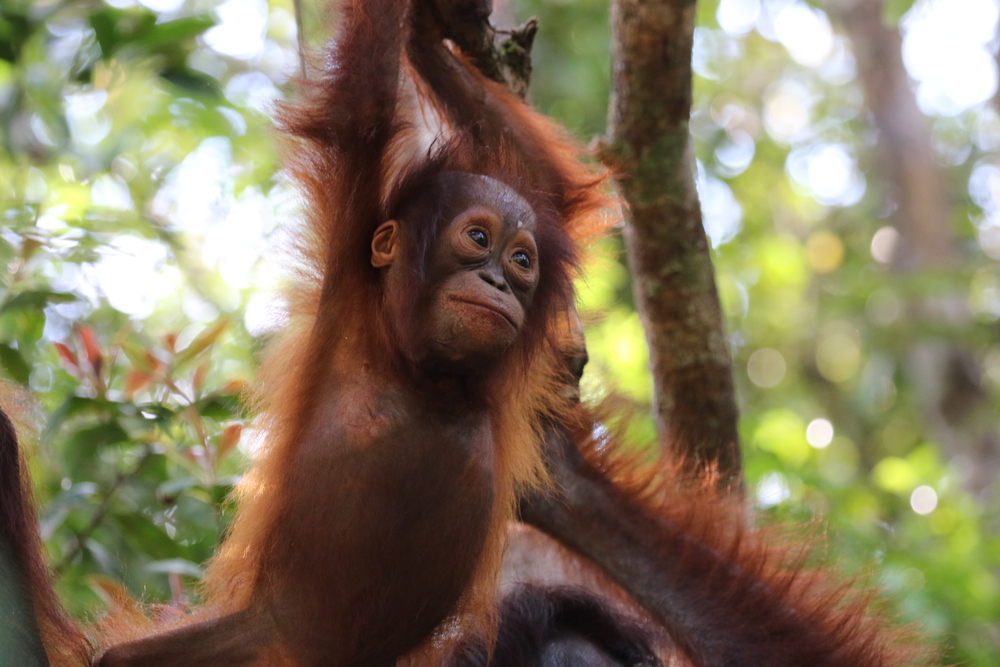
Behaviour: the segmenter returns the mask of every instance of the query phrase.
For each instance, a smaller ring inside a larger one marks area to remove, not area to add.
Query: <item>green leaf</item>
[[[11,379],[23,385],[27,385],[30,377],[30,367],[24,358],[20,351],[6,344],[0,344],[0,365],[2,365]]]
[[[152,351],[147,347],[134,336],[128,336],[122,341],[121,348],[124,353],[132,365],[135,370],[148,375],[152,374],[155,370],[149,356]]]
[[[109,422],[79,430],[71,436],[66,444],[63,455],[67,470],[71,477],[81,477],[94,462],[100,449],[108,445],[119,443],[129,439],[128,435],[116,422]]]
[[[156,494],[159,499],[164,502],[173,502],[178,496],[192,488],[197,486],[201,483],[194,477],[186,477],[182,478],[169,480],[160,485],[157,489]]]
[[[226,510],[226,505],[233,502],[232,490],[242,481],[242,475],[227,475],[216,478],[214,486],[210,490],[213,501],[221,510]]]
[[[2,321],[4,321],[6,330],[12,333],[22,354],[30,361],[34,354],[36,346],[44,332],[46,317],[42,309],[20,309],[3,316]]]
[[[885,0],[882,7],[882,21],[888,27],[896,27],[903,16],[915,4],[915,0]]]
[[[207,14],[203,14],[183,18],[153,26],[146,34],[141,43],[144,48],[153,51],[166,47],[175,52],[179,42],[200,35],[217,23],[212,16]]]
[[[145,404],[141,406],[142,413],[148,413],[143,416],[149,419],[148,415],[152,415],[152,420],[160,427],[166,429],[169,427],[170,423],[176,416],[177,412],[168,406],[161,404]]]
[[[50,303],[65,303],[74,301],[78,298],[71,294],[46,290],[28,290],[7,297],[0,306],[0,313],[3,313],[26,309],[41,309]]]
[[[107,401],[73,395],[66,398],[55,411],[51,415],[46,426],[47,433],[53,433],[60,428],[63,422],[70,417],[88,411],[97,412],[106,408],[109,404]]]
[[[113,8],[105,8],[91,14],[89,18],[90,23],[102,52],[102,57],[106,60],[110,59],[118,50],[130,43],[141,48],[143,39],[154,27],[158,18],[154,12],[143,10],[121,10]]]
[[[175,358],[175,366],[180,367],[195,358],[214,344],[224,331],[229,327],[230,323],[229,319],[223,318],[213,324],[200,333],[188,346],[177,354]]]
[[[164,530],[142,515],[127,511],[116,512],[112,516],[114,521],[120,528],[123,536],[136,552],[148,554],[157,559],[167,559],[176,557],[179,551],[183,551],[184,547],[171,539]]]
[[[7,10],[0,10],[0,59],[12,63],[17,62],[20,58],[22,48],[34,29],[34,25],[30,23],[25,15]]]
[[[219,82],[211,76],[183,67],[166,68],[161,74],[164,79],[183,91],[189,94],[209,96],[216,96],[219,91]]]
[[[219,421],[224,421],[241,415],[241,403],[236,396],[209,396],[196,402],[195,406],[201,416]]]

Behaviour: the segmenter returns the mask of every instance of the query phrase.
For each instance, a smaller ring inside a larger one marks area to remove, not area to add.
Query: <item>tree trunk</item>
[[[918,106],[902,57],[902,40],[898,29],[884,25],[880,0],[836,0],[829,3],[832,15],[842,23],[854,46],[859,76],[878,136],[876,156],[884,194],[892,206],[891,221],[899,235],[889,268],[897,274],[961,271],[962,256],[952,222],[952,207],[943,173],[931,141],[930,124]],[[995,429],[975,414],[988,398],[978,362],[969,350],[944,340],[922,340],[905,352],[908,370],[922,402],[927,424],[949,456],[964,455],[972,462],[966,488],[975,494],[991,493],[1000,465],[1000,446]],[[970,315],[964,294],[954,292],[911,300],[907,315],[916,322],[938,323],[967,321]]]
[[[615,0],[612,5],[613,52],[612,97],[609,113],[609,140],[602,157],[613,171],[627,205],[625,235],[635,298],[647,334],[654,382],[654,410],[662,443],[673,455],[686,458],[693,467],[715,462],[724,478],[739,479],[741,464],[730,353],[693,174],[693,162],[688,125],[692,99],[691,59],[696,4],[695,0]]]
[[[931,143],[929,123],[917,105],[902,59],[902,41],[898,29],[886,27],[882,20],[881,2],[877,0],[840,0],[832,4],[854,46],[861,83],[878,132],[877,155],[879,173],[883,176],[886,193],[894,205],[892,220],[900,236],[893,258],[893,266],[899,270],[953,266],[959,259],[954,235],[950,226],[950,208],[943,176]]]

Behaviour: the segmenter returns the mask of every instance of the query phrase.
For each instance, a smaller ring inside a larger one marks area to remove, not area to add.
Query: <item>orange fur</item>
[[[841,578],[823,557],[822,540],[781,525],[754,527],[756,517],[741,494],[720,490],[711,469],[693,479],[679,463],[648,463],[648,455],[622,445],[622,437],[603,428],[607,414],[579,405],[566,417],[569,433],[582,459],[575,464],[576,474],[591,481],[590,502],[618,508],[620,525],[642,526],[642,556],[657,567],[657,581],[644,581],[640,591],[618,572],[611,572],[612,578],[640,600],[670,634],[679,654],[694,665],[818,665],[871,667],[936,664],[937,652],[913,625],[902,625],[893,619],[884,600],[860,578]],[[569,546],[585,554],[588,546],[560,535]]]
[[[344,79],[377,81],[384,76],[360,44],[377,33],[395,29],[395,13],[372,10],[372,3],[352,2],[348,9],[349,29],[334,51],[335,63],[313,80],[300,83],[300,97],[280,109],[277,120],[286,137],[282,147],[283,164],[307,202],[305,224],[297,231],[294,280],[284,294],[289,316],[287,327],[270,343],[257,379],[253,401],[266,442],[237,492],[238,511],[229,535],[210,564],[203,585],[208,607],[182,622],[193,622],[243,609],[261,586],[266,587],[264,564],[272,557],[275,525],[285,511],[283,489],[326,368],[336,348],[376,357],[398,346],[378,304],[382,297],[363,253],[377,224],[393,215],[389,209],[413,174],[427,167],[487,174],[514,186],[532,203],[540,218],[539,244],[549,287],[537,295],[529,329],[503,362],[504,370],[491,385],[489,394],[495,443],[494,483],[495,503],[487,539],[476,572],[452,619],[439,633],[438,644],[457,634],[491,635],[494,626],[495,592],[506,527],[521,492],[545,485],[545,471],[540,451],[541,419],[564,408],[558,389],[564,382],[554,343],[564,325],[557,320],[572,298],[570,279],[580,243],[607,223],[608,198],[600,177],[580,160],[582,153],[556,126],[497,84],[489,81],[432,37],[414,34],[400,62],[396,92],[343,84]],[[117,643],[157,629],[155,623],[138,630],[132,614],[111,615],[102,625],[103,641]],[[380,162],[368,157],[369,145],[381,132],[390,137]],[[415,300],[415,293],[393,296],[397,301]]]

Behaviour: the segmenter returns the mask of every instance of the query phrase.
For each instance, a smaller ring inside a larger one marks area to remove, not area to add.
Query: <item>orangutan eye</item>
[[[483,248],[487,248],[489,244],[487,235],[484,231],[477,229],[472,229],[467,232],[467,235],[478,245]]]
[[[529,256],[524,252],[520,251],[511,256],[511,261],[525,269],[531,269],[531,261]]]

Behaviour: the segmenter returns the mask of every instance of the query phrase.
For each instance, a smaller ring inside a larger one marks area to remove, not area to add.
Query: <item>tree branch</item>
[[[88,524],[83,530],[76,534],[74,545],[63,556],[53,569],[56,573],[61,574],[71,565],[73,561],[84,549],[86,542],[103,521],[118,490],[128,481],[137,476],[145,465],[152,457],[153,451],[147,448],[131,470],[118,473]]]
[[[691,59],[696,0],[615,0],[612,5],[613,42],[612,59],[612,98],[609,111],[609,139],[601,158],[613,171],[627,204],[625,237],[633,278],[633,290],[649,343],[654,383],[654,409],[662,444],[695,468],[715,462],[724,481],[740,479],[741,461],[730,353],[693,174],[693,163],[688,125],[692,99]]]
[[[299,61],[300,75],[304,80],[308,78],[306,55],[306,42],[304,30],[303,0],[293,0],[294,14],[297,31],[297,45]]]
[[[537,19],[531,18],[520,26],[510,31],[502,31],[495,28],[489,20],[492,9],[492,0],[438,0],[436,7],[444,34],[461,49],[484,75],[493,80],[506,85],[522,98],[526,96],[531,77],[531,62],[530,55],[538,25]]]
[[[880,174],[884,175],[882,186],[894,206],[891,218],[900,236],[892,261],[894,269],[901,270],[954,266],[960,259],[956,240],[950,226],[950,208],[944,176],[932,144],[929,122],[919,108],[902,59],[902,39],[898,29],[887,27],[882,20],[881,2],[850,0],[833,0],[828,6],[832,14],[844,27],[851,40],[857,60],[859,78],[878,133],[876,155]]]

